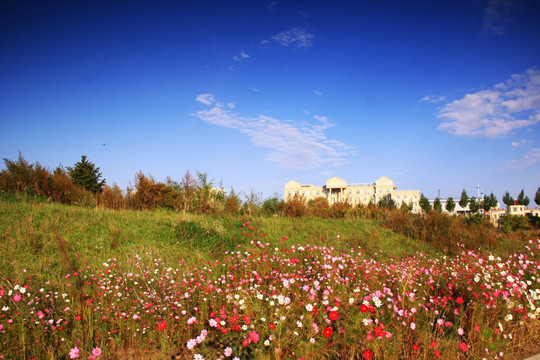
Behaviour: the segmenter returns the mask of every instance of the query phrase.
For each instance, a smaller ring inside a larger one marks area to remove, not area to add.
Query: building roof
[[[342,188],[347,187],[346,181],[344,179],[337,177],[332,177],[332,178],[327,180],[326,183],[326,188]]]

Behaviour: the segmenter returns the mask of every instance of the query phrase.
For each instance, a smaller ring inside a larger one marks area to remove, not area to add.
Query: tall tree
[[[430,211],[431,211],[431,205],[428,199],[422,194],[421,195],[420,202],[419,204],[423,211],[426,213]]]
[[[525,196],[524,189],[522,189],[518,196],[517,200],[520,205],[528,206],[526,205],[528,205],[530,201],[528,197],[529,196]]]
[[[506,191],[502,199],[503,203],[508,206],[510,206],[514,204],[514,200],[512,196],[510,195],[508,191]]]
[[[491,209],[496,207],[497,205],[497,200],[494,194],[492,192],[489,196],[485,195],[484,197],[481,205],[483,209],[486,213],[490,211]]]
[[[540,187],[539,187],[535,195],[535,196],[534,200],[537,205],[540,205]]]
[[[470,211],[474,214],[475,214],[479,211],[481,207],[481,203],[478,201],[477,201],[475,197],[471,197],[470,199],[469,206]]]
[[[442,205],[440,199],[438,197],[434,200],[433,207],[434,211],[438,212],[436,213],[441,213],[442,211]]]
[[[452,213],[454,210],[456,206],[456,205],[452,197],[449,197],[448,199],[445,207],[448,212]]]
[[[469,202],[469,198],[465,189],[463,189],[459,203],[459,204],[461,208],[465,208]]]
[[[74,165],[74,167],[68,167],[67,169],[70,176],[73,182],[74,183],[81,186],[87,190],[96,193],[101,193],[102,190],[105,184],[105,180],[101,179],[102,175],[99,171],[101,169],[95,166],[95,164],[88,160],[86,155],[82,155],[81,160]]]

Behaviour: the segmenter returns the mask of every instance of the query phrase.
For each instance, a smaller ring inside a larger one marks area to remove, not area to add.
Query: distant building
[[[420,190],[398,190],[391,179],[386,177],[382,177],[373,183],[359,183],[347,184],[345,180],[338,177],[334,177],[326,181],[325,186],[319,186],[303,184],[293,180],[286,183],[284,190],[284,199],[288,200],[296,194],[302,195],[308,201],[321,197],[326,199],[330,205],[337,202],[347,202],[353,206],[360,205],[376,204],[382,199],[393,200],[398,207],[404,203],[408,205],[412,205],[412,212],[420,212],[419,202],[420,198]]]
[[[527,216],[525,215],[530,214],[533,216],[540,216],[540,211],[536,206],[535,209],[531,209],[523,205],[520,205],[517,200],[515,200],[513,205],[507,206],[507,214],[509,215],[522,216]]]

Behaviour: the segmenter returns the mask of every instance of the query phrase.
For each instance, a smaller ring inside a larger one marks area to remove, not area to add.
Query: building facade
[[[361,205],[376,204],[382,199],[393,200],[398,207],[404,203],[407,205],[412,205],[412,212],[419,212],[420,190],[398,190],[391,179],[386,177],[382,177],[373,183],[363,183],[347,184],[345,180],[338,177],[334,177],[327,180],[325,186],[319,186],[303,184],[293,180],[286,183],[284,190],[284,199],[288,200],[296,194],[303,196],[308,201],[321,197],[326,199],[330,205],[337,202],[347,202],[354,206]]]

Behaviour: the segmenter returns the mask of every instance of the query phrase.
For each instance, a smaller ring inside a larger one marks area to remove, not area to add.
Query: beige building
[[[293,180],[286,183],[284,190],[284,199],[288,200],[296,194],[302,195],[308,201],[321,197],[326,198],[330,205],[337,202],[347,202],[353,205],[368,205],[370,202],[376,204],[382,199],[392,199],[398,207],[404,203],[408,205],[412,205],[412,212],[419,212],[420,190],[398,190],[391,179],[383,176],[374,183],[347,184],[345,180],[338,177],[334,177],[326,181],[325,186],[318,186],[301,184]]]
[[[521,216],[527,216],[525,215],[530,214],[533,216],[540,216],[540,211],[539,209],[535,207],[535,209],[531,209],[523,205],[520,205],[517,200],[516,200],[513,205],[507,206],[507,213],[508,215]]]

